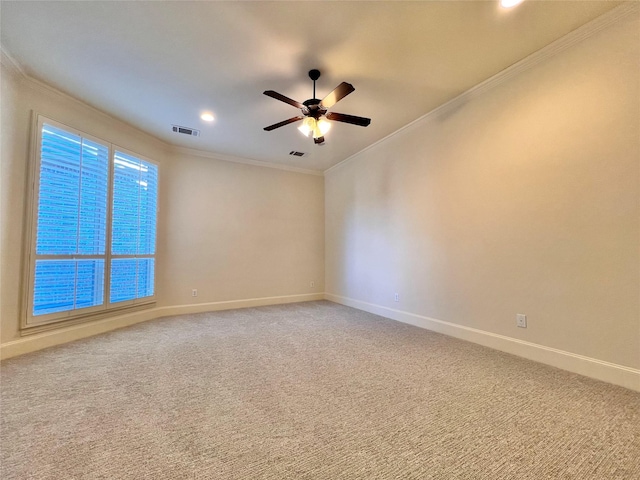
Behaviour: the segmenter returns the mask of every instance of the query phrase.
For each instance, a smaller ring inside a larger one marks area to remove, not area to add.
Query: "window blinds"
[[[37,316],[111,304],[154,296],[154,282],[158,166],[120,151],[114,153],[111,161],[109,147],[47,123],[43,123],[41,134],[35,246],[35,261],[33,265],[33,291],[32,316]]]
[[[35,279],[33,314],[39,315],[104,304],[104,258],[106,239],[106,226],[108,179],[108,147],[46,124],[42,131],[36,245]],[[97,256],[103,258],[81,258],[85,256]]]
[[[116,152],[114,160],[114,181],[111,252],[113,256],[111,263],[111,279],[110,294],[111,302],[119,302],[153,295],[154,275],[154,259],[141,257],[155,255],[157,195],[157,166],[121,152]]]

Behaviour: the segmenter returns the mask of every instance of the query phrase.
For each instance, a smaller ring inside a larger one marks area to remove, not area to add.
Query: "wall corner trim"
[[[640,11],[640,2],[626,2],[583,25],[494,75],[402,127],[329,168],[324,171],[324,175],[351,162],[363,154],[413,126],[432,118],[452,111],[460,107],[474,98],[479,96],[547,59],[552,57],[592,36],[602,30],[628,16]]]
[[[225,310],[291,303],[320,300],[324,300],[324,293],[314,293],[312,294],[299,294],[234,300],[183,305],[159,307],[133,312],[115,317],[79,324],[26,337],[0,344],[0,359],[5,359],[17,356],[93,336],[158,318],[177,315]]]
[[[474,343],[521,357],[578,374],[640,392],[640,370],[525,341],[424,316],[329,293],[325,293],[324,299],[337,303],[446,335]]]

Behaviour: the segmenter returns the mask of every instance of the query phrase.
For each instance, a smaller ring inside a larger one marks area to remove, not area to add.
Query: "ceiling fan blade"
[[[356,125],[365,127],[369,125],[372,119],[362,117],[344,114],[333,112],[329,112],[324,116],[330,120],[342,122]]]
[[[289,124],[303,119],[305,117],[301,115],[300,115],[283,121],[269,126],[264,128],[265,131],[270,131],[275,129]]]
[[[320,102],[320,105],[326,108],[330,108],[336,103],[343,98],[354,91],[355,89],[350,83],[343,82],[339,85]]]
[[[320,136],[322,137],[314,138],[314,144],[315,144],[319,145],[324,143],[325,139],[324,136]]]
[[[303,104],[287,97],[283,95],[272,90],[268,90],[263,92],[266,95],[273,98],[289,104],[293,106],[301,109],[305,108]]]

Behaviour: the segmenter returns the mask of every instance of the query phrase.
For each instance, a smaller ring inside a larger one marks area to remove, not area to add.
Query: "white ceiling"
[[[620,4],[612,1],[527,1],[511,10],[501,9],[496,1],[263,2],[115,1],[1,1],[0,9],[2,47],[28,74],[172,144],[218,154],[323,171],[391,133],[544,46]],[[306,72],[315,67],[323,72],[317,83],[317,95],[320,99],[344,80],[357,89],[330,110],[373,119],[367,128],[334,122],[323,146],[316,146],[297,131],[295,123],[266,133],[263,127],[297,115],[300,110],[261,94],[270,89],[301,102],[312,97],[312,83]],[[171,123],[201,129],[201,138],[189,137],[171,132]],[[210,125],[199,118],[202,111],[212,111],[217,119]],[[291,149],[309,153],[303,158],[288,156]]]

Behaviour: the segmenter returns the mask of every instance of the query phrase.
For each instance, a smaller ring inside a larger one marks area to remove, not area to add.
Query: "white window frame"
[[[156,205],[156,224],[155,253],[147,255],[111,255],[114,176],[114,159],[116,151],[158,166],[158,201],[159,199],[160,171],[160,163],[87,133],[39,114],[35,114],[33,124],[32,152],[28,178],[29,193],[26,209],[26,226],[27,250],[24,263],[24,277],[26,285],[23,289],[23,312],[21,323],[21,333],[28,334],[88,321],[142,308],[149,308],[155,306],[157,291],[157,230],[159,207],[159,201]],[[64,130],[106,147],[108,151],[108,175],[105,255],[36,255],[38,212],[38,200],[40,185],[42,131],[45,124]],[[103,305],[33,316],[33,310],[35,279],[35,265],[37,259],[104,259]],[[110,299],[111,262],[112,258],[154,258],[153,296],[112,303]]]

